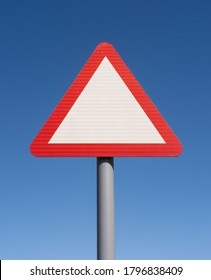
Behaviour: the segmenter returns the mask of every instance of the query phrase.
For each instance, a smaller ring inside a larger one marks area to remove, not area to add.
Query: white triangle
[[[161,136],[132,94],[117,72],[107,58],[105,57],[86,86],[48,143],[118,143],[165,143],[164,139]]]

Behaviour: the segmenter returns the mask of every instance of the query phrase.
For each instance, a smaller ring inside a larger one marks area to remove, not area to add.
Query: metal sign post
[[[97,160],[97,260],[111,260],[115,259],[115,240],[114,217],[114,176],[113,157],[98,157]]]

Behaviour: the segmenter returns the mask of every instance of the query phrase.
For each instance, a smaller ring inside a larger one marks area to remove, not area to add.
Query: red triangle
[[[107,43],[100,43],[97,47],[83,68],[54,111],[31,144],[30,149],[33,155],[38,156],[86,156],[103,157],[126,156],[178,156],[182,151],[182,145],[159,112],[121,58],[113,47],[113,46]],[[90,80],[105,57],[107,58],[144,111],[165,142],[166,143],[92,143],[48,143],[76,101],[87,84]]]

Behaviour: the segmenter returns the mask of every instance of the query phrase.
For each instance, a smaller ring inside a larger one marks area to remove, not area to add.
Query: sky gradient
[[[58,1],[53,0],[21,1],[12,1],[0,2],[0,62],[1,126],[0,225],[0,259],[96,259],[96,158],[37,158],[31,155],[29,146],[82,68],[97,45],[101,42],[110,42],[115,48],[165,119],[180,140],[183,145],[183,154],[177,158],[168,158],[126,157],[114,159],[115,173],[116,259],[211,259],[211,175],[210,171],[211,105],[210,79],[211,67],[211,6],[210,1],[133,0],[129,1],[110,0],[104,1]]]

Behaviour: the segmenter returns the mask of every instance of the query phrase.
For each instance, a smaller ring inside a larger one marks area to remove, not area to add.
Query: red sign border
[[[65,94],[30,146],[31,153],[36,156],[61,157],[67,156],[76,157],[105,157],[128,156],[178,156],[182,151],[182,146],[180,142],[157,109],[150,99],[111,44],[107,43],[100,43],[97,47],[83,68]],[[105,144],[100,143],[88,144],[84,143],[80,144],[76,143],[68,144],[61,144],[49,143],[51,138],[89,81],[105,56],[110,62],[116,70],[135,98],[147,115],[166,143],[158,144],[124,144],[120,143],[114,144],[105,143]]]

